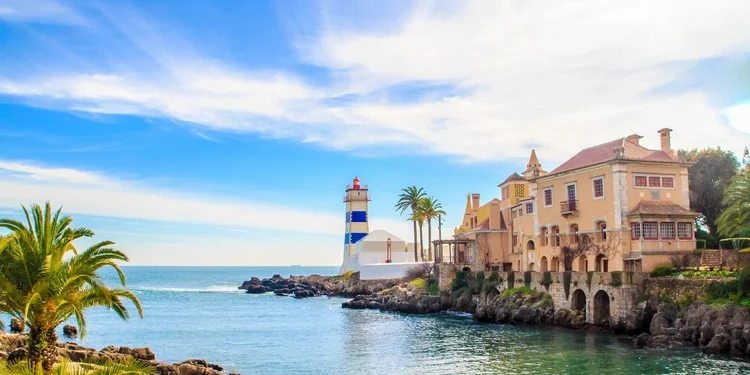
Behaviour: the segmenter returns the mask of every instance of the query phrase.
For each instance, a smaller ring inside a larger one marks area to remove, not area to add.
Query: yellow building
[[[689,210],[688,163],[680,160],[671,147],[670,129],[660,129],[661,148],[653,151],[640,145],[641,135],[632,135],[585,149],[548,173],[544,170],[533,149],[525,171],[521,174],[514,173],[499,185],[501,198],[478,208],[478,196],[467,207],[464,223],[457,229],[456,239],[467,238],[475,240],[465,246],[479,255],[471,259],[475,265],[484,264],[485,268],[521,271],[619,271],[623,270],[648,271],[661,264],[669,263],[672,257],[683,257],[696,249],[693,226],[697,214]],[[485,221],[497,223],[491,239],[476,240]],[[474,233],[474,237],[468,237],[466,233]]]

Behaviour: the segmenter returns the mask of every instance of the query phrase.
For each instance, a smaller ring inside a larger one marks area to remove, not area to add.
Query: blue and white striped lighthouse
[[[346,187],[346,193],[344,200],[346,207],[344,249],[344,263],[346,263],[348,258],[355,254],[355,244],[369,234],[368,209],[368,204],[370,200],[367,186],[361,186],[359,178],[355,177],[353,184]]]

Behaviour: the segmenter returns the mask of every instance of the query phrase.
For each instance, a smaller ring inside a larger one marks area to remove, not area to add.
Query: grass
[[[525,286],[520,287],[508,289],[503,292],[503,297],[507,297],[512,296],[517,294],[530,295],[535,295],[536,293],[534,290],[529,287]]]

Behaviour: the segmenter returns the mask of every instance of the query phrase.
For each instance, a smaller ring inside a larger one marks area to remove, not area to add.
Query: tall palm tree
[[[422,206],[423,198],[418,206],[416,211],[413,212],[413,216],[411,220],[416,221],[418,225],[419,233],[419,239],[420,257],[423,262],[425,258],[424,250],[423,231],[423,227],[425,219],[424,213],[422,210]]]
[[[432,260],[433,253],[433,249],[431,231],[431,224],[432,220],[436,220],[440,216],[446,214],[442,207],[442,204],[438,200],[431,196],[423,198],[420,202],[419,210],[422,216],[423,220],[426,220],[428,225],[428,243],[430,260]]]
[[[71,228],[72,218],[68,216],[61,216],[61,209],[53,212],[48,201],[44,209],[34,204],[29,211],[22,205],[26,223],[10,219],[0,219],[0,227],[10,231],[0,248],[0,310],[22,321],[30,330],[28,345],[28,359],[33,366],[40,365],[48,373],[56,363],[56,328],[71,317],[75,317],[82,339],[86,334],[86,323],[84,311],[91,307],[102,306],[112,310],[124,320],[129,319],[128,309],[123,302],[123,298],[131,301],[142,319],[143,313],[140,303],[131,291],[120,288],[110,288],[104,284],[99,272],[103,268],[109,266],[117,272],[121,284],[125,287],[125,276],[116,262],[129,260],[125,254],[110,247],[114,242],[102,241],[79,253],[74,244],[75,240],[86,237],[93,237],[94,233],[87,228]]]
[[[417,221],[414,219],[420,200],[426,196],[423,188],[417,188],[416,185],[402,189],[402,194],[399,195],[399,199],[395,206],[395,207],[402,215],[407,209],[411,209],[411,214],[409,220],[413,221],[414,247],[414,254],[415,262],[418,262],[417,247]]]
[[[723,202],[727,207],[721,215],[717,218],[716,223],[721,234],[725,236],[733,236],[750,232],[750,175],[739,175],[733,178],[731,185],[727,188]]]

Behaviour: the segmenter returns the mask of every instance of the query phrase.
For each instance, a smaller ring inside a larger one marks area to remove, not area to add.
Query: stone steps
[[[701,254],[701,266],[721,266],[721,250],[703,250]]]

